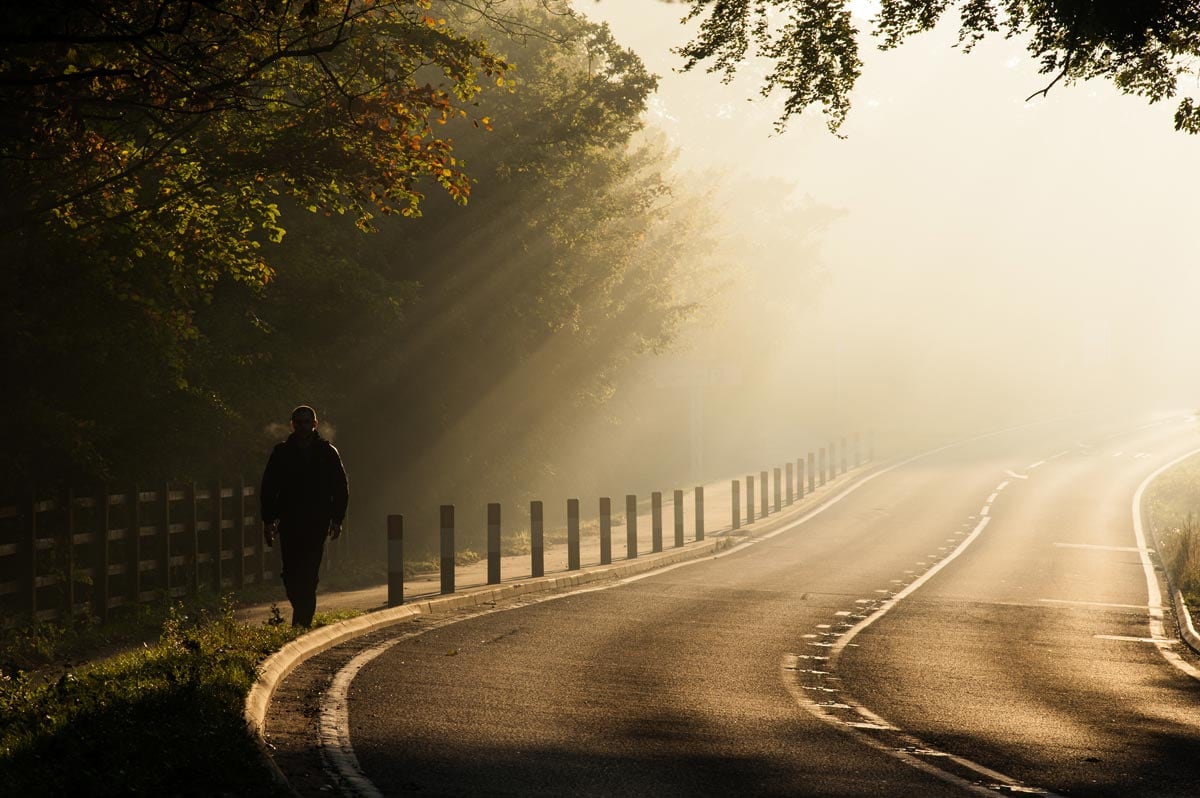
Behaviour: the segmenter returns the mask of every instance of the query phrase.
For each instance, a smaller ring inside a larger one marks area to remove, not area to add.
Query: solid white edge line
[[[1149,556],[1142,516],[1142,501],[1145,491],[1152,481],[1168,469],[1200,452],[1200,447],[1182,455],[1161,466],[1146,477],[1139,485],[1134,494],[1132,501],[1133,530],[1145,576],[1149,600],[1148,605],[1150,638],[1166,638],[1163,619],[1162,596],[1155,570]],[[1162,643],[1155,643],[1155,647],[1167,662],[1192,678],[1200,680],[1200,671]]]
[[[835,666],[837,658],[853,638],[888,612],[899,602],[918,589],[947,565],[958,557],[973,543],[992,520],[992,516],[984,516],[971,533],[957,546],[953,552],[919,577],[890,599],[886,601],[874,612],[847,631],[830,650],[830,667]]]

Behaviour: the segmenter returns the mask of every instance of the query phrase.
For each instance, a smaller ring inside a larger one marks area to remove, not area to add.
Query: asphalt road
[[[1200,446],[1200,425],[1178,418],[1118,435],[1119,425],[1048,424],[1001,433],[950,447],[882,473],[804,524],[729,554],[610,587],[511,607],[402,637],[366,658],[348,684],[349,739],[364,780],[342,790],[419,795],[632,795],[955,796],[999,791],[1070,795],[1200,796],[1200,682],[1169,663],[1149,639],[1146,578],[1132,529],[1131,498],[1144,477],[1174,456]],[[346,767],[346,752],[327,751],[327,768]]]

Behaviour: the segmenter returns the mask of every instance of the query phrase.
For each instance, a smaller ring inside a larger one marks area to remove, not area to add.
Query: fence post
[[[68,488],[66,498],[66,563],[65,569],[67,610],[66,617],[68,624],[73,620],[75,612],[75,519],[75,494],[73,489]]]
[[[782,469],[776,466],[773,471],[774,496],[773,509],[776,513],[781,512],[782,500],[781,494],[782,492]]]
[[[815,465],[815,457],[814,453],[810,451],[807,455],[808,483],[808,492],[811,493],[815,490],[816,470]]]
[[[673,495],[674,524],[675,536],[675,547],[682,547],[684,544],[684,512],[683,508],[684,492],[681,490],[674,490]]]
[[[843,436],[840,440],[840,469],[842,474],[846,473],[848,469],[847,439]]]
[[[793,463],[789,461],[785,466],[786,486],[786,504],[791,505],[794,501],[794,467]]]
[[[663,548],[662,509],[662,493],[658,491],[654,491],[651,497],[652,521],[652,552],[661,552]]]
[[[130,494],[129,525],[128,531],[131,536],[127,539],[131,544],[128,551],[130,580],[132,597],[131,602],[136,605],[141,601],[141,592],[140,563],[141,559],[140,508],[140,493],[136,483]]]
[[[543,505],[541,501],[530,501],[530,532],[531,554],[531,576],[540,577],[544,575],[544,538],[543,515]]]
[[[856,432],[854,435],[854,467],[857,468],[861,465],[861,438],[860,434]]]
[[[454,505],[440,505],[440,588],[442,594],[455,593],[455,578]]]
[[[637,513],[637,497],[633,493],[626,496],[626,504],[627,558],[632,559],[636,558],[638,554]]]
[[[818,465],[819,485],[823,486],[826,482],[827,462],[826,447],[819,448]]]
[[[224,517],[222,492],[223,488],[221,479],[217,479],[212,494],[212,510],[211,514],[212,532],[210,539],[213,545],[212,558],[216,591],[219,596],[223,589],[223,527]]]
[[[240,589],[245,585],[245,488],[244,477],[239,477],[236,488],[237,492],[233,502],[233,510],[238,514],[234,525],[236,542],[234,558],[235,566],[233,577],[235,586]]]
[[[578,570],[580,566],[580,520],[579,499],[568,499],[567,506],[568,525],[567,534],[568,556],[568,570]]]
[[[695,505],[694,526],[695,540],[704,540],[704,486],[698,486],[694,489],[695,499]]]
[[[97,500],[99,527],[99,563],[94,570],[92,611],[102,622],[107,620],[108,614],[109,581],[109,545],[110,507],[107,483],[101,486],[101,492]]]
[[[501,580],[501,507],[499,503],[488,503],[487,508],[487,584],[499,584]]]
[[[752,525],[755,521],[755,506],[756,496],[754,484],[754,475],[747,475],[746,480],[746,489],[747,523]]]
[[[764,470],[759,473],[760,507],[760,517],[765,519],[769,513],[769,493],[768,472]]]
[[[740,502],[740,482],[736,479],[731,481],[731,491],[732,529],[736,530],[740,528],[741,519]]]
[[[257,584],[261,585],[265,584],[266,574],[266,549],[264,537],[261,528],[261,520],[259,512],[255,509],[250,512],[252,534],[256,542],[257,564]],[[343,539],[349,534],[348,517],[344,519]],[[260,500],[259,496],[260,486],[254,488],[256,498],[255,503],[256,509],[259,505]]]
[[[392,514],[387,516],[388,586],[388,595],[387,602],[388,608],[404,604],[404,566],[403,543],[403,514]]]
[[[611,538],[611,498],[602,496],[599,500],[599,521],[600,565],[610,565],[612,561]]]
[[[167,598],[171,597],[172,582],[171,575],[171,502],[170,496],[171,488],[169,481],[162,486],[164,491],[162,504],[164,540],[161,563],[162,571],[162,579],[161,584]]]

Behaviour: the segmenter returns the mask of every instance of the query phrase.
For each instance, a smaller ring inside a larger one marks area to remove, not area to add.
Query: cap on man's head
[[[300,405],[293,409],[291,416],[291,421],[297,423],[311,423],[317,419],[317,415],[315,409],[307,405]]]

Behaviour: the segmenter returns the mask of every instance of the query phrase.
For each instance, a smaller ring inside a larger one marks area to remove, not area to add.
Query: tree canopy
[[[1150,103],[1176,98],[1175,129],[1193,133],[1200,132],[1200,108],[1192,97],[1180,96],[1181,88],[1194,79],[1200,48],[1200,4],[1192,0],[881,0],[871,25],[882,49],[896,48],[914,34],[930,30],[953,13],[958,15],[958,45],[966,52],[991,35],[1024,39],[1047,82],[1031,96],[1044,95],[1054,86],[1099,78],[1109,80],[1122,92],[1147,98]],[[861,72],[860,33],[852,18],[849,0],[685,0],[691,7],[688,18],[701,20],[698,35],[680,50],[687,70],[701,65],[730,79],[746,56],[753,54],[774,63],[761,89],[765,95],[780,89],[786,97],[781,123],[815,105],[820,107],[832,132],[840,130],[850,108],[850,93]]]
[[[704,236],[689,239],[704,215],[681,211],[671,193],[670,154],[662,142],[643,135],[641,115],[656,78],[602,26],[541,2],[508,2],[190,3],[183,0],[54,1],[5,8],[0,35],[0,100],[9,112],[0,124],[0,172],[8,188],[0,203],[0,333],[7,342],[0,359],[10,389],[0,394],[0,486],[40,481],[198,477],[257,467],[289,406],[310,401],[348,442],[348,465],[415,482],[432,474],[462,474],[466,488],[479,488],[478,463],[512,487],[525,478],[524,465],[553,470],[557,438],[615,392],[622,363],[669,342],[692,305],[678,296],[675,280]]]

